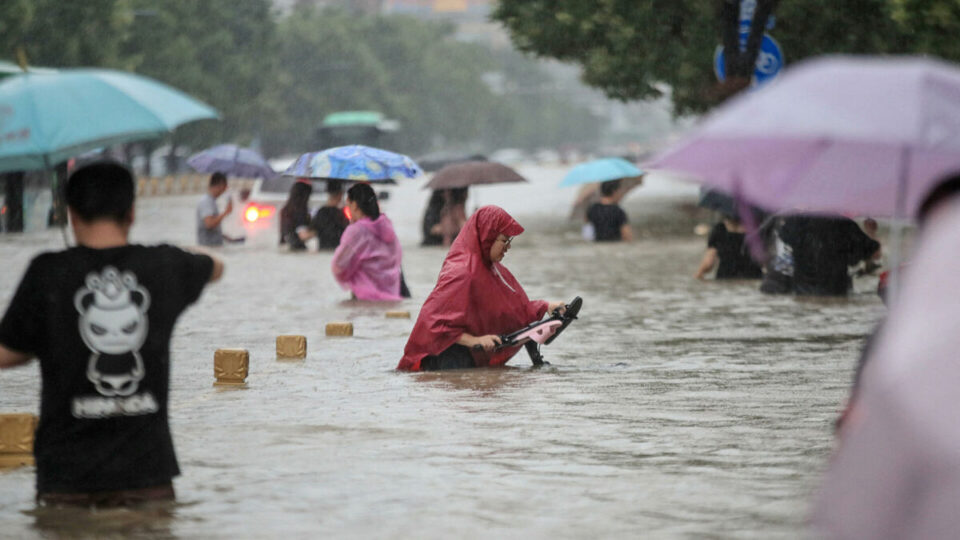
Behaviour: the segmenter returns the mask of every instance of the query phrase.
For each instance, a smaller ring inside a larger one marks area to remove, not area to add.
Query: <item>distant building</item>
[[[298,5],[309,5],[319,9],[328,8],[338,8],[357,13],[373,15],[382,13],[384,9],[385,0],[273,0],[273,4],[280,12],[285,14],[290,12]]]
[[[383,14],[405,14],[419,16],[431,16],[441,18],[471,19],[476,20],[487,18],[492,9],[493,0],[383,0]]]

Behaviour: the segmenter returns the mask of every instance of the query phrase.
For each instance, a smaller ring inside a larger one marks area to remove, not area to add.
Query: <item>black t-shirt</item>
[[[319,241],[319,249],[336,249],[339,245],[340,239],[349,222],[342,210],[336,207],[328,206],[323,206],[316,213],[311,224],[311,228],[316,231]]]
[[[587,219],[593,224],[596,241],[618,241],[622,239],[621,230],[622,226],[628,223],[627,215],[620,207],[614,204],[610,205],[601,203],[595,203],[587,210]]]
[[[708,248],[713,248],[717,250],[719,262],[716,274],[716,279],[756,279],[762,276],[761,268],[750,255],[745,242],[745,233],[729,232],[723,222],[719,222],[713,228],[708,238]]]
[[[794,283],[797,294],[846,296],[851,284],[848,267],[870,257],[880,248],[879,243],[867,236],[854,221],[843,217],[793,216],[786,219],[780,231],[781,240],[791,246],[794,263]]]
[[[106,249],[79,247],[39,255],[31,262],[0,324],[0,342],[8,348],[38,356],[42,380],[40,420],[34,444],[38,493],[70,493],[132,489],[167,484],[179,471],[168,423],[169,345],[175,322],[185,308],[198,299],[213,270],[212,258],[165,245],[153,247],[133,245]]]

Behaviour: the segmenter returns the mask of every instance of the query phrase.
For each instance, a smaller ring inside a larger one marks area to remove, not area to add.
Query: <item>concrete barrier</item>
[[[34,436],[38,418],[32,414],[22,413],[0,414],[0,469],[34,465],[33,448]]]
[[[214,364],[214,374],[216,378],[215,386],[221,386],[242,387],[246,385],[245,380],[249,372],[249,354],[247,350],[243,349],[219,349],[215,351]]]
[[[307,350],[307,341],[305,336],[299,335],[281,335],[276,338],[276,352],[278,360],[296,360],[305,358]]]
[[[346,337],[353,336],[353,324],[349,322],[334,322],[326,324],[326,336],[333,336]]]
[[[410,319],[411,315],[409,311],[388,311],[385,315],[386,318],[406,319]]]

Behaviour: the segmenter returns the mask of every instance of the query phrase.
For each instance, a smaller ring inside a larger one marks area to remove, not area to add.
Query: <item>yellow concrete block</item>
[[[173,193],[173,187],[174,179],[172,176],[164,177],[163,183],[164,187],[164,194],[169,195]]]
[[[335,322],[326,324],[326,336],[353,336],[353,324],[348,322]]]
[[[249,369],[249,354],[247,350],[243,349],[219,349],[215,351],[214,366],[214,372],[216,379],[213,386],[244,386]]]
[[[137,182],[137,196],[143,196],[146,191],[147,180],[143,178],[139,178]]]
[[[307,341],[305,336],[299,335],[281,335],[276,338],[276,351],[278,359],[305,359],[307,350]]]
[[[0,414],[0,468],[9,468],[30,465],[34,465],[33,449],[34,435],[37,423],[36,415],[24,413]]]
[[[149,195],[157,195],[159,190],[159,178],[151,178],[149,181]]]
[[[409,311],[389,311],[384,315],[388,318],[408,319],[412,317]]]

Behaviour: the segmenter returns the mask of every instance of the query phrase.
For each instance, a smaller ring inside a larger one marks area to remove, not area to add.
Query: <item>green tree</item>
[[[524,51],[582,65],[584,81],[605,91],[609,96],[623,100],[644,99],[660,96],[665,84],[672,88],[675,110],[679,113],[701,112],[743,86],[747,79],[735,76],[727,86],[717,84],[712,65],[714,47],[723,42],[727,51],[740,49],[733,46],[739,9],[737,0],[600,0],[591,3],[574,0],[500,0],[493,17],[505,24],[515,44]],[[759,1],[748,46],[756,45],[767,10],[776,16],[776,27],[772,32],[780,42],[789,61],[830,52],[861,53],[932,52],[954,58],[955,44],[949,43],[948,31],[955,31],[957,3],[947,0],[805,0],[801,2],[781,2]],[[755,61],[755,53],[751,48],[735,59],[727,58],[728,72],[743,75]],[[911,29],[924,37],[908,35]]]
[[[200,144],[228,141],[248,143],[258,134],[266,114],[261,98],[275,75],[271,52],[275,47],[276,28],[269,0],[205,0],[201,2],[190,0],[129,0],[128,13],[133,19],[132,30],[122,49],[125,68],[167,83],[212,105],[222,113],[221,122],[204,122],[178,129],[178,140]]]
[[[121,67],[121,47],[131,27],[132,19],[127,0],[87,0],[80,2],[65,2],[58,0],[3,0],[0,4],[0,57],[15,58],[18,47],[22,47],[31,65],[62,67],[88,66]]]

